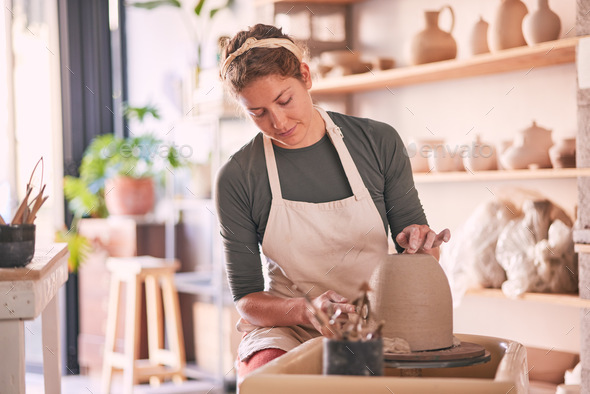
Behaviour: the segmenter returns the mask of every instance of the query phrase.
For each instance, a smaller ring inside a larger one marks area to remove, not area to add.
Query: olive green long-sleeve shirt
[[[235,301],[248,294],[265,290],[259,248],[263,239],[272,200],[264,153],[262,134],[260,133],[232,156],[219,171],[216,184],[216,205],[225,249],[226,267],[230,287]],[[391,126],[381,122],[329,112],[330,117],[343,133],[344,141],[381,216],[386,232],[390,227],[393,238],[409,224],[428,224],[414,184],[410,163],[400,136]],[[327,134],[313,146],[297,149],[286,149],[273,145],[275,153],[283,199],[316,203],[345,199],[353,194],[336,150]],[[340,228],[333,231],[347,231]]]

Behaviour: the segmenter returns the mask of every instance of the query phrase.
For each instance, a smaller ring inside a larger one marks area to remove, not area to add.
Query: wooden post
[[[576,153],[577,167],[584,168],[590,167],[590,87],[586,81],[590,80],[590,41],[580,42],[578,49],[577,69],[578,75],[577,104],[578,108],[578,125]],[[590,243],[590,177],[578,177],[578,207],[576,229],[574,233],[574,241],[578,243]],[[580,353],[582,368],[582,393],[590,393],[590,308],[581,309],[581,346]],[[590,299],[590,253],[579,253],[579,280],[580,298]],[[590,0],[577,0],[576,21],[576,35],[581,36],[590,35]]]

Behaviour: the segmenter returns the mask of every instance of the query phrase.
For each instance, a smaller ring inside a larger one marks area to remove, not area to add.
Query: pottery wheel
[[[491,354],[481,345],[469,342],[461,342],[460,346],[455,346],[445,349],[429,351],[420,351],[408,353],[384,353],[384,363],[386,367],[405,368],[434,368],[455,367],[479,364],[487,362],[491,359]]]

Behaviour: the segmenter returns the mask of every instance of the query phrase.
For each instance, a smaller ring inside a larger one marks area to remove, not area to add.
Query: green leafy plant
[[[69,203],[68,207],[76,218],[91,217],[103,218],[108,216],[104,196],[106,179],[121,175],[135,178],[154,177],[162,180],[165,174],[166,168],[174,169],[186,166],[189,162],[180,156],[178,149],[174,146],[170,146],[152,134],[147,133],[125,138],[120,138],[110,134],[101,135],[93,139],[84,153],[79,171],[80,177],[66,176],[64,182],[64,194]],[[128,119],[136,118],[142,123],[148,114],[155,118],[159,118],[157,111],[154,107],[125,107],[125,114]]]
[[[82,160],[79,170],[79,177],[69,176],[64,177],[64,194],[68,203],[68,207],[74,216],[71,227],[68,231],[60,231],[56,236],[60,242],[67,242],[70,253],[69,267],[74,273],[92,249],[91,241],[77,233],[77,223],[82,218],[104,218],[108,216],[108,212],[105,201],[105,184],[108,179],[120,176],[135,178],[153,177],[162,182],[166,171],[191,165],[188,159],[181,157],[179,150],[173,145],[166,144],[163,140],[150,133],[123,138],[117,137],[112,134],[104,134],[93,139],[85,151]],[[134,119],[141,123],[149,116],[158,119],[158,110],[154,106],[135,107],[125,106],[124,114],[127,119]]]

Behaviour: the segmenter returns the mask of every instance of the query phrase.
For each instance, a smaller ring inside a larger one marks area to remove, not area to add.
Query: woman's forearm
[[[243,297],[236,303],[236,307],[242,317],[252,324],[263,327],[282,326],[289,326],[310,323],[306,313],[306,303],[304,298],[284,298],[272,295],[265,291],[248,294]]]

